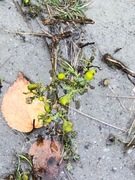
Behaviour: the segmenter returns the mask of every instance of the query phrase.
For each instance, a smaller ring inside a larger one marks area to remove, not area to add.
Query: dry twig
[[[101,123],[105,125],[113,128],[117,130],[119,130],[125,133],[127,133],[127,130],[125,129],[120,128],[111,124],[107,123],[96,118],[84,113],[80,111],[75,109],[75,108],[70,107],[68,108],[84,116],[97,122]]]
[[[44,21],[44,25],[54,25],[60,23],[68,23],[66,22],[71,23],[73,24],[76,23],[79,24],[77,23],[82,24],[94,24],[95,22],[91,19],[81,19],[83,18],[71,20],[72,19],[62,19],[58,18],[60,19],[45,19]]]
[[[106,95],[106,97],[117,98],[130,99],[135,99],[135,96],[123,96],[111,95]]]

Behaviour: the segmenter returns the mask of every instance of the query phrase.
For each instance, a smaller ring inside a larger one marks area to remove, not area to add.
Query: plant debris
[[[48,19],[45,19],[44,21],[44,25],[53,25],[57,24],[61,22],[62,23],[68,23],[66,22],[71,23],[75,24],[73,23],[85,24],[94,24],[95,22],[91,19],[83,19],[79,18],[81,19],[75,19],[74,21],[70,19],[50,19],[52,20]]]
[[[57,141],[53,139],[45,139],[40,143],[35,142],[31,147],[29,151],[29,155],[33,157],[33,160],[32,160],[34,168],[34,174],[39,177],[43,177],[41,178],[50,180],[57,176],[61,167],[60,162],[62,158],[62,148],[61,144]]]
[[[135,78],[135,72],[130,69],[129,68],[124,65],[126,64],[124,64],[120,61],[112,57],[110,54],[106,53],[103,57],[103,61],[107,63],[109,66],[113,66],[121,70],[126,73],[128,78],[131,82],[133,85],[134,83],[134,78],[133,80],[129,77],[131,76],[131,77]]]
[[[33,130],[33,128],[39,128],[43,126],[42,122],[38,121],[37,115],[40,113],[45,113],[44,105],[43,102],[37,99],[32,102],[32,104],[28,104],[26,103],[26,99],[32,99],[34,95],[30,93],[26,93],[28,92],[28,89],[27,88],[30,83],[24,76],[20,71],[16,80],[12,86],[10,87],[9,88],[6,94],[4,95],[1,108],[4,117],[10,127],[21,132],[29,132]]]

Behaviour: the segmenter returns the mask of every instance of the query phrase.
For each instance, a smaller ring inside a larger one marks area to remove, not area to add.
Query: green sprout
[[[23,160],[28,163],[31,167],[33,166],[31,161],[27,156],[27,155],[20,154],[19,156],[18,154],[18,158],[17,169],[15,173],[15,179],[18,180],[29,180],[30,174],[30,170],[27,169],[23,171],[21,167],[21,160]]]
[[[73,169],[73,165],[72,167],[71,163],[68,163],[66,167],[67,170],[70,171]]]
[[[46,3],[52,8],[54,13],[54,17],[59,17],[61,19],[66,19],[64,20],[68,19],[72,20],[80,18],[84,18],[85,16],[83,12],[83,9],[90,3],[86,4],[85,4],[80,1],[74,1],[66,0],[68,1],[52,0],[47,0]]]
[[[77,154],[75,154],[72,156],[74,161],[76,161],[80,159],[80,156]]]
[[[80,1],[79,1],[75,2],[75,3],[72,8],[71,6],[70,8],[72,11],[72,12],[75,17],[81,17],[81,18],[86,16],[84,14],[82,10],[83,8],[84,10],[84,6],[82,2]]]
[[[23,160],[27,161],[28,162],[31,167],[32,165],[32,164],[31,160],[27,157],[25,156],[27,155],[20,154],[18,157]]]

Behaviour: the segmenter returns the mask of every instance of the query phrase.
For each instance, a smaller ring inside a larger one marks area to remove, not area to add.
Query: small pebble
[[[115,168],[114,166],[112,169],[112,172],[116,172],[117,170],[116,166]]]

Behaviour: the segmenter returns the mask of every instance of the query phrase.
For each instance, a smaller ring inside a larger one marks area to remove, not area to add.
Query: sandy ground
[[[134,86],[128,79],[126,75],[117,69],[111,69],[101,61],[102,55],[106,53],[114,54],[115,58],[119,59],[134,71],[135,69],[134,53],[135,51],[135,19],[134,15],[135,9],[135,1],[131,0],[121,0],[117,1],[113,0],[106,0],[105,2],[98,0],[93,0],[92,4],[86,12],[87,16],[95,21],[95,25],[87,25],[83,27],[86,35],[86,40],[97,43],[94,47],[85,48],[85,52],[88,57],[93,53],[95,57],[94,64],[102,67],[102,70],[97,73],[92,84],[96,88],[81,96],[76,98],[82,103],[79,111],[83,112],[98,119],[123,129],[129,128],[134,118],[135,104],[135,99],[119,99],[108,97],[106,95],[135,96]],[[108,144],[107,139],[110,133],[125,140],[125,133],[87,118],[83,115],[71,111],[71,119],[72,117],[76,128],[74,129],[78,131],[77,143],[78,147],[78,151],[81,157],[80,162],[72,169],[73,180],[115,180],[119,179],[124,180],[135,180],[135,154],[134,150],[128,154],[123,153],[124,149],[122,143],[116,143]],[[29,29],[21,16],[17,11],[12,1],[8,0],[2,0],[0,4],[0,77],[4,78],[2,91],[0,94],[0,104],[2,101],[2,96],[6,93],[7,89],[14,81],[19,71],[21,71],[29,78],[34,81],[42,81],[44,84],[49,82],[49,71],[51,68],[50,57],[47,46],[42,38],[30,36],[25,36],[25,43],[22,38],[22,37],[8,33],[4,30],[15,32],[16,31],[22,31],[29,32]],[[26,146],[26,142],[23,136],[9,127],[0,113],[0,179],[3,179],[4,175],[11,173],[14,168],[14,154],[25,152]],[[99,82],[105,78],[108,78],[110,82],[110,87],[102,87]],[[114,51],[118,48],[123,48],[115,54]],[[38,28],[33,22],[34,31],[38,29]],[[74,108],[74,103],[70,105]]]

